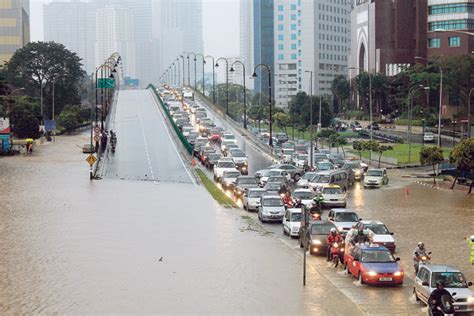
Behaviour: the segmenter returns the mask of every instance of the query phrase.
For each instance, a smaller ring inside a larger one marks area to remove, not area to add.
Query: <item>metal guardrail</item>
[[[185,148],[190,155],[193,153],[193,147],[187,140],[178,127],[175,123],[174,120],[169,112],[168,108],[161,98],[161,97],[156,90],[155,86],[153,84],[149,84],[147,88],[148,89],[152,90],[152,91],[157,98],[162,108],[169,120],[178,137]]]
[[[373,135],[375,139],[381,140],[392,143],[402,143],[404,142],[402,137],[394,135],[386,134],[381,132],[373,131]],[[365,137],[370,137],[370,135],[369,131],[363,130],[358,132],[360,136]]]

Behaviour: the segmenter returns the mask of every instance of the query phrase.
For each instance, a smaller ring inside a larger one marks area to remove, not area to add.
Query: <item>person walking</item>
[[[471,265],[474,265],[474,235],[472,235],[468,238],[465,238],[468,242],[470,246],[470,259]]]

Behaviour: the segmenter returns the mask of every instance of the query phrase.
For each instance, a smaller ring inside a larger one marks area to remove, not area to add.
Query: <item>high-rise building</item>
[[[295,0],[275,0],[274,5],[274,62],[274,67],[275,71],[274,78],[274,84],[275,90],[274,94],[275,100],[275,106],[283,108],[288,108],[288,103],[301,87],[301,34],[301,1]]]
[[[16,50],[26,45],[30,40],[29,2],[29,0],[0,0],[0,66],[9,61]]]
[[[254,65],[265,64],[271,69],[272,75],[271,81],[274,82],[273,74],[274,76],[274,0],[253,0],[253,27]],[[267,71],[261,67],[256,72],[257,76],[254,80],[254,89],[257,94],[261,92],[268,95],[269,84]],[[274,88],[272,91],[272,95],[274,95]]]
[[[253,59],[254,46],[253,43],[254,39],[253,34],[254,31],[253,26],[253,4],[251,0],[240,0],[239,12],[240,28],[240,59],[244,64],[248,73],[252,74],[254,66]]]
[[[474,49],[474,36],[461,32],[467,32],[474,33],[474,3],[467,0],[454,1],[444,0],[428,0],[427,37],[428,57],[464,54],[470,54]]]
[[[118,7],[111,5],[98,8],[96,15],[96,61],[104,62],[112,53],[117,52],[121,54],[124,73],[124,77],[129,77],[136,78],[136,64],[135,45],[133,40],[132,17],[130,13],[127,9]]]
[[[53,2],[44,5],[43,15],[44,25],[44,41],[52,41],[63,44],[68,49],[76,53],[82,60],[83,66],[87,73],[93,72],[97,66],[95,61],[96,23],[96,7],[95,3],[88,3],[77,1],[70,2],[62,1]]]
[[[307,92],[311,92],[315,95],[327,94],[331,94],[331,85],[333,80],[336,75],[347,75],[348,63],[348,54],[350,46],[350,19],[351,1],[345,0],[318,0],[316,1],[303,1],[301,8],[301,55],[301,84],[300,88]],[[310,91],[310,72],[312,72],[312,91]]]
[[[202,0],[189,0],[185,1],[177,0],[155,0],[154,4],[154,21],[155,19],[154,32],[155,36],[159,38],[160,46],[160,73],[166,70],[165,68],[170,66],[180,56],[185,52],[203,53],[203,35],[202,12]],[[187,54],[184,55],[185,73],[186,79],[188,76],[187,69]],[[190,77],[194,78],[194,67],[190,67]],[[193,62],[193,56],[191,53],[190,58],[191,65]],[[183,63],[181,58],[179,58],[181,68]]]

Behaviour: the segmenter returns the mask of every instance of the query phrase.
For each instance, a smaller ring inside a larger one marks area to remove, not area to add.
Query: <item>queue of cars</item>
[[[239,148],[236,136],[215,125],[207,116],[205,109],[190,101],[183,107],[173,101],[168,101],[169,109],[177,126],[182,130],[183,134],[194,147],[194,154],[204,166],[212,170],[215,181],[221,184],[222,189],[232,191],[236,199],[241,199],[244,210],[256,212],[260,221],[281,223],[283,234],[297,239],[301,247],[306,247],[311,254],[325,254],[327,238],[332,228],[337,229],[345,238],[343,264],[345,269],[362,284],[389,284],[398,285],[403,284],[404,272],[395,256],[396,246],[394,235],[382,222],[373,220],[362,220],[354,210],[346,208],[347,202],[344,193],[357,181],[363,181],[364,187],[380,187],[388,183],[386,169],[370,169],[358,160],[341,159],[324,150],[315,151],[314,156],[317,161],[315,170],[308,171],[304,168],[307,162],[303,160],[309,156],[307,144],[301,143],[292,144],[292,148],[282,151],[281,162],[258,171],[253,175],[248,175],[248,161],[244,151]],[[447,290],[457,292],[458,296],[456,307],[458,311],[468,311],[474,309],[473,293],[467,288],[472,284],[466,281],[461,271],[453,267],[427,264],[421,266],[415,279],[414,291],[415,297],[425,303],[439,278],[447,281]],[[311,205],[316,195],[322,196],[321,205],[325,208],[329,208],[326,220],[311,221],[307,229],[302,225],[302,209],[286,207],[278,192],[282,185],[289,188],[293,197],[300,200],[307,208]],[[349,246],[351,238],[360,230],[367,233],[372,243]],[[280,134],[278,138],[282,147],[289,142]],[[190,116],[194,116],[194,126]]]

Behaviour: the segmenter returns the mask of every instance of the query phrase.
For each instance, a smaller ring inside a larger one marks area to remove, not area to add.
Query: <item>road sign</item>
[[[94,139],[96,142],[100,141],[100,136],[98,135],[96,135],[95,134]]]
[[[115,86],[115,80],[112,78],[100,78],[98,79],[97,88],[101,89],[102,88],[114,88]]]
[[[54,120],[44,120],[45,130],[49,132],[50,131],[52,131],[56,129],[56,121]]]
[[[94,155],[90,154],[86,159],[86,160],[89,164],[91,167],[97,160],[97,159]]]
[[[96,125],[94,128],[94,130],[95,134],[99,134],[100,132],[100,127]]]

